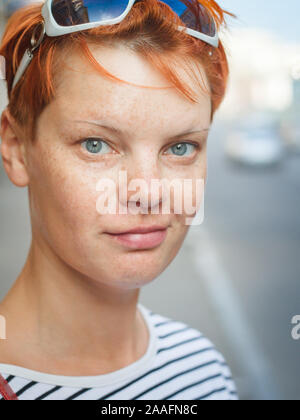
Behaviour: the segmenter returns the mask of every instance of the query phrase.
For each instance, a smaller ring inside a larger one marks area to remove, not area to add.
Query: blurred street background
[[[183,321],[198,329],[210,338],[224,355],[231,369],[241,399],[300,399],[300,341],[292,338],[292,318],[300,313],[300,30],[298,20],[300,5],[299,0],[272,0],[262,1],[218,0],[220,6],[237,15],[238,19],[228,19],[228,31],[221,36],[228,54],[231,74],[226,98],[216,116],[208,142],[208,179],[205,197],[205,219],[203,225],[191,227],[182,249],[168,268],[150,284],[141,290],[140,301],[155,312]],[[26,189],[20,189],[11,184],[0,164],[0,300],[6,294],[23,266],[30,245],[30,224]],[[7,16],[25,0],[0,0],[0,35]],[[7,103],[4,80],[0,80],[0,114]]]

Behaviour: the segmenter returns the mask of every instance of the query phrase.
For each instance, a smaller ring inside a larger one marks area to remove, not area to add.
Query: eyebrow
[[[119,129],[115,127],[110,125],[104,124],[100,121],[92,120],[74,120],[74,122],[85,123],[86,123],[99,126],[100,127],[112,132],[116,134],[123,135],[124,133]],[[210,128],[206,128],[199,130],[189,131],[183,132],[177,135],[173,136],[173,138],[177,138],[181,137],[195,133],[207,132],[210,131]]]

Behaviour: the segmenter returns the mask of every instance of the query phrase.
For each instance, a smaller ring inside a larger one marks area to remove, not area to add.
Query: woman
[[[172,206],[169,213],[162,214],[163,194],[154,195],[150,188],[142,191],[138,201],[131,189],[120,200],[120,207],[129,209],[134,202],[138,211],[113,214],[99,211],[99,180],[111,180],[121,191],[120,172],[126,172],[128,182],[140,179],[148,187],[153,179],[206,179],[206,141],[213,117],[224,96],[228,74],[226,56],[221,43],[214,47],[216,36],[207,26],[215,24],[218,29],[225,22],[223,10],[213,1],[202,1],[200,14],[188,8],[187,25],[200,16],[203,29],[193,36],[177,28],[182,21],[169,4],[153,0],[129,2],[126,16],[116,24],[96,26],[67,33],[69,22],[78,19],[69,8],[73,3],[60,0],[47,1],[48,10],[62,27],[66,15],[65,26],[60,34],[45,37],[42,30],[44,20],[49,34],[55,26],[37,4],[20,9],[8,21],[0,49],[0,54],[5,57],[9,103],[1,118],[1,153],[6,174],[14,185],[28,188],[32,233],[32,242],[25,265],[13,286],[0,304],[0,314],[6,318],[7,338],[0,341],[0,372],[3,378],[2,383],[15,399],[237,399],[235,386],[224,358],[208,339],[197,330],[183,323],[153,312],[137,302],[140,288],[155,279],[175,258],[189,229],[185,212],[176,215]],[[32,39],[34,47],[26,66],[20,64]],[[94,11],[80,8],[81,24]]]

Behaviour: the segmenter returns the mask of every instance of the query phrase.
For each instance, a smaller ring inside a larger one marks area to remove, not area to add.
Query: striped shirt
[[[139,302],[138,307],[147,325],[150,339],[147,350],[142,357],[133,363],[116,371],[101,375],[91,376],[67,376],[50,374],[28,369],[18,366],[0,363],[0,372],[20,400],[238,400],[236,389],[229,368],[221,354],[209,340],[200,332],[184,323],[153,312]]]

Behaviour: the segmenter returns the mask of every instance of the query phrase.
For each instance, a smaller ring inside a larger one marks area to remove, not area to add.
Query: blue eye
[[[189,143],[179,143],[175,145],[174,145],[167,150],[169,150],[171,149],[173,153],[174,153],[178,156],[184,156],[189,149],[189,145],[192,149],[190,154],[193,154],[194,150],[198,148],[197,145]]]
[[[108,152],[109,152],[111,148],[110,147],[107,143],[102,140],[95,138],[89,138],[81,143],[82,145],[89,153],[94,154],[106,154],[104,153],[99,153],[105,151],[105,149],[109,149]]]

